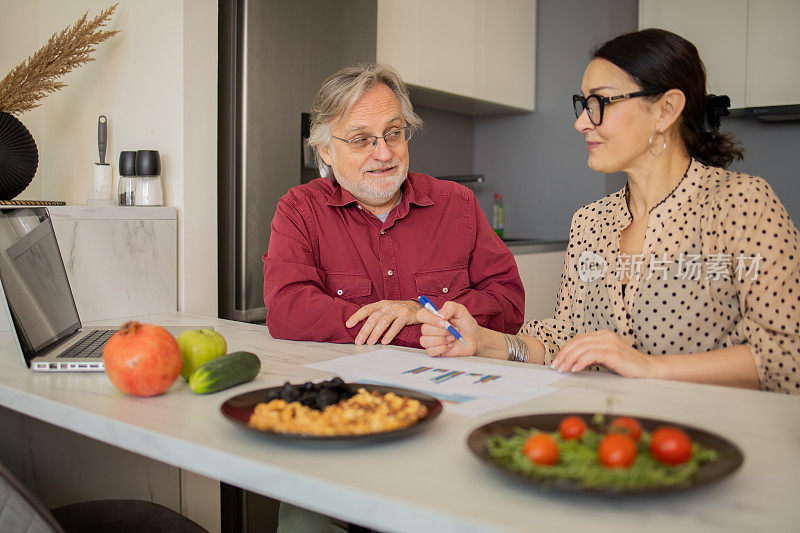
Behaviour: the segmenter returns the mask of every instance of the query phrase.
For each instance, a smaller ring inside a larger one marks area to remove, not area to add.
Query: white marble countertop
[[[58,206],[48,208],[80,317],[83,322],[139,314],[175,311],[178,307],[178,232],[177,209],[173,207],[125,207]]]
[[[177,220],[177,208],[166,206],[85,206],[68,205],[64,206],[46,206],[53,219],[75,219],[86,220],[90,219],[109,220]]]
[[[555,393],[482,418],[468,418],[445,412],[424,431],[407,438],[373,444],[324,446],[275,441],[234,425],[219,413],[222,401],[243,391],[330,376],[302,365],[375,348],[272,340],[265,327],[173,313],[147,316],[145,321],[166,324],[212,325],[226,337],[230,350],[249,350],[262,357],[262,371],[256,381],[212,395],[194,395],[180,378],[167,394],[152,398],[133,398],[116,391],[105,375],[32,373],[4,347],[0,347],[0,404],[64,428],[202,475],[383,531],[475,532],[480,531],[704,531],[797,531],[797,496],[800,492],[800,398],[761,392],[587,373],[565,376]],[[615,412],[663,419],[698,426],[727,437],[742,448],[745,458],[743,467],[728,478],[706,487],[669,495],[632,498],[594,497],[543,492],[492,471],[472,457],[464,442],[471,429],[490,420],[522,414],[603,409],[609,394],[615,395]]]

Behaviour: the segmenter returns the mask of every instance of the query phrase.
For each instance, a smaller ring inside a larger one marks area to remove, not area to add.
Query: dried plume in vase
[[[52,35],[44,46],[17,66],[0,81],[0,201],[9,201],[26,189],[33,179],[38,167],[38,149],[32,136],[23,123],[14,116],[38,107],[41,99],[68,85],[57,78],[95,59],[91,55],[98,45],[119,32],[103,30],[118,4],[114,4],[91,20],[87,20],[88,13],[84,14],[74,25]]]
[[[15,115],[19,115],[39,106],[42,98],[68,85],[57,78],[93,60],[91,54],[96,51],[98,45],[119,32],[103,30],[118,5],[114,4],[91,20],[87,20],[87,12],[73,25],[52,35],[44,46],[17,66],[0,81],[0,111]]]

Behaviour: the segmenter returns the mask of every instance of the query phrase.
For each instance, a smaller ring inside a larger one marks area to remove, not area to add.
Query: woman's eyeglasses
[[[602,123],[605,106],[617,102],[636,97],[656,95],[664,92],[664,90],[658,89],[651,89],[610,97],[606,97],[596,94],[592,94],[585,98],[578,94],[572,95],[573,104],[576,117],[577,119],[586,109],[589,121],[597,127]]]

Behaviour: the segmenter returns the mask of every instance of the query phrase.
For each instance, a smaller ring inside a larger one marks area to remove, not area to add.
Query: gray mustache
[[[393,161],[388,164],[371,168],[365,169],[365,171],[387,170],[394,167],[398,167],[399,166],[399,162],[398,162]]]

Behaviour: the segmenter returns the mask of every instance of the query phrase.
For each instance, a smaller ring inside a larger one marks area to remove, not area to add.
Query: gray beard
[[[371,206],[380,206],[391,200],[401,187],[407,176],[407,170],[402,172],[399,168],[397,173],[389,178],[384,178],[385,181],[391,181],[393,185],[392,189],[387,189],[376,187],[370,180],[364,180],[358,183],[352,183],[344,179],[337,176],[335,178],[339,184],[361,203]]]

